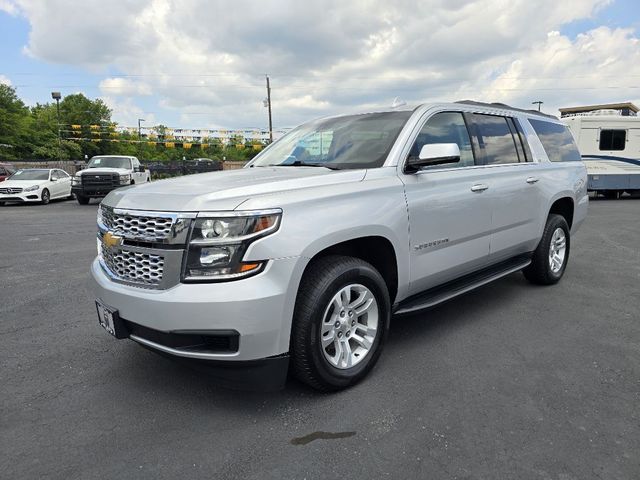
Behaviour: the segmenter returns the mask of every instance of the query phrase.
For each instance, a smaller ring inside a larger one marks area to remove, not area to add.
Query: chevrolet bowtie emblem
[[[114,235],[110,232],[108,232],[103,235],[103,242],[107,247],[112,248],[117,246],[121,246],[123,243],[123,238],[119,236]]]

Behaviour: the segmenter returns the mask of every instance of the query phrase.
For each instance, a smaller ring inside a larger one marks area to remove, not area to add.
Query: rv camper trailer
[[[631,103],[622,103],[568,108],[560,109],[562,120],[568,125],[576,140],[588,171],[588,189],[611,198],[616,198],[626,192],[631,194],[640,193],[640,119],[638,115],[638,107]]]

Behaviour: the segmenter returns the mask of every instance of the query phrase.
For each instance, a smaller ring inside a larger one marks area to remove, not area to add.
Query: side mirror
[[[438,143],[436,144],[425,144],[421,149],[418,157],[408,157],[405,167],[405,172],[410,173],[415,173],[423,167],[428,166],[452,163],[456,163],[460,161],[460,151],[458,145],[454,143]]]

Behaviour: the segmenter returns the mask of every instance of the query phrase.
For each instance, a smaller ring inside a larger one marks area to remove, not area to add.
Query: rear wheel
[[[87,205],[89,202],[90,198],[79,194],[76,194],[76,198],[79,204],[82,205]]]
[[[524,276],[532,283],[544,285],[549,285],[557,283],[563,275],[568,262],[570,249],[570,229],[564,217],[556,214],[550,214],[547,220],[541,241],[535,251],[530,265],[523,270]]]
[[[44,189],[41,194],[41,204],[45,205],[49,203],[50,201],[50,194],[48,190],[49,189]]]
[[[390,319],[390,303],[388,290],[383,278],[373,266],[357,258],[342,256],[329,256],[315,261],[307,270],[302,280],[295,307],[291,343],[293,372],[298,379],[319,390],[330,391],[349,387],[364,378],[378,360],[388,331]]]

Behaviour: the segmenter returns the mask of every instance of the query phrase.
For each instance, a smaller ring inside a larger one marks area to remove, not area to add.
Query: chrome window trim
[[[408,174],[405,173],[405,175],[418,175],[428,173],[442,172],[463,171],[478,169],[488,169],[500,167],[515,167],[537,165],[537,162],[520,162],[516,163],[491,164],[487,165],[476,165],[461,167],[454,167],[434,169],[420,170],[416,172]]]
[[[407,155],[422,127],[430,117],[438,113],[447,112],[475,113],[511,117],[519,121],[523,129],[533,157],[532,161],[495,165],[513,165],[523,163],[528,164],[544,162],[546,155],[541,155],[535,141],[539,141],[536,136],[532,136],[532,128],[528,122],[529,114],[496,107],[486,107],[461,103],[434,103],[432,104],[424,104],[415,109],[414,113],[407,122],[400,133],[385,162],[382,167],[395,167],[400,175],[405,175],[404,170]],[[467,167],[453,167],[447,170],[455,169],[460,170],[477,167],[481,165],[475,165]],[[563,123],[560,121],[549,118],[544,120],[553,123]]]

